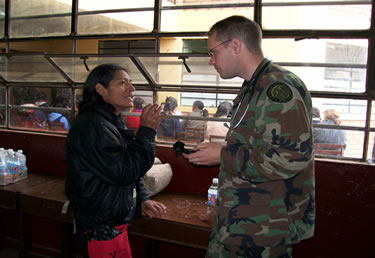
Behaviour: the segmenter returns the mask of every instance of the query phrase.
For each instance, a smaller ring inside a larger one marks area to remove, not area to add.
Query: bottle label
[[[208,196],[208,200],[207,204],[213,206],[217,205],[216,204],[217,198],[218,197],[214,194],[209,193]]]

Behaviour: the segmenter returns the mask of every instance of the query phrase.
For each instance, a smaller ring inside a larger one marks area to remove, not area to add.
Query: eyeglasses
[[[207,54],[211,57],[214,57],[215,53],[213,50],[217,48],[222,45],[232,41],[232,39],[228,39],[230,40],[227,40],[217,45],[209,50],[208,50]]]

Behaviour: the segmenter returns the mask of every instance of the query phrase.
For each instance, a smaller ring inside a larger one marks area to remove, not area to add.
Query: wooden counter
[[[34,215],[72,224],[73,222],[73,218],[71,209],[67,209],[67,211],[65,214],[61,212],[64,205],[68,198],[65,194],[65,178],[61,178],[49,182],[45,184],[34,187],[27,190],[23,190],[20,195],[20,211],[24,214]]]
[[[134,218],[132,227],[130,229],[132,234],[148,238],[175,243],[186,246],[202,249],[206,249],[208,244],[211,228],[210,224],[199,219],[200,215],[207,212],[206,199],[205,197],[185,194],[167,193],[162,193],[152,198],[152,199],[160,202],[167,206],[167,212],[162,218],[153,218],[143,217],[142,219],[138,218]]]
[[[199,216],[207,211],[206,202],[206,198],[202,196],[183,194],[161,193],[151,199],[161,202],[167,206],[167,214],[161,218],[150,218],[146,217],[134,219],[133,224],[130,228],[130,233],[147,239],[175,243],[185,246],[201,249],[205,249],[207,246],[211,229],[211,225],[200,220]],[[61,212],[64,205],[67,200],[65,193],[65,178],[54,178],[50,180],[30,177],[22,182],[17,186],[22,188],[19,195],[19,205],[22,218],[20,223],[22,230],[21,246],[19,248],[21,253],[20,257],[26,257],[32,248],[31,244],[31,233],[34,229],[32,227],[31,217],[34,216],[42,217],[61,222],[61,225],[63,234],[61,256],[70,258],[72,249],[72,225],[73,221],[72,210],[69,208],[65,214]],[[12,188],[17,188],[15,184]],[[156,241],[153,245],[157,245]]]
[[[19,194],[30,190],[34,188],[39,186],[48,185],[48,184],[56,181],[61,180],[61,177],[49,176],[37,174],[32,173],[28,175],[28,177],[17,182],[4,186],[0,186],[0,208],[11,209],[13,210],[18,208]]]

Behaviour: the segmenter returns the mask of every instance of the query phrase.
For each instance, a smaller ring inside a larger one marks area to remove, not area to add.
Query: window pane
[[[78,18],[78,24],[77,33],[82,35],[89,34],[100,34],[129,33],[144,32],[148,32],[152,31],[153,27],[153,11],[139,11],[137,12],[106,13],[101,14],[87,15],[80,15]]]
[[[226,80],[221,79],[212,65],[208,65],[209,57],[190,57],[186,59],[186,62],[191,71],[190,74],[187,70],[183,63],[183,60],[177,57],[141,57],[139,58],[142,63],[156,82],[161,84],[186,85],[194,85],[217,86],[240,87],[243,80],[237,78]]]
[[[10,3],[10,29],[9,31],[10,37],[16,38],[21,37],[36,37],[69,35],[71,30],[71,12],[72,10],[71,1],[49,1],[27,0],[12,0]]]
[[[143,99],[146,106],[147,103],[148,104],[153,104],[153,93],[152,91],[136,90],[134,93],[134,97],[139,97]]]
[[[154,0],[130,1],[122,1],[114,0],[102,1],[80,0],[79,4],[78,29],[77,27],[78,34],[102,34],[123,33],[150,32],[153,28],[153,23],[154,11],[153,13],[154,4]],[[105,12],[105,10],[115,10],[117,9],[123,9],[123,12]],[[89,14],[93,11],[104,11],[100,14]],[[143,11],[138,9],[143,7]],[[131,10],[137,8],[138,10]]]
[[[305,40],[295,41],[292,39],[267,39],[263,40],[264,55],[277,63],[288,65],[288,63],[293,63],[294,67],[286,67],[297,74],[305,83],[309,90],[316,91],[356,92],[364,92],[365,90],[368,43],[367,40],[341,40],[337,39],[317,40]]]
[[[365,124],[367,107],[366,100],[343,99],[313,98],[313,107],[318,108],[318,114],[320,114],[320,118],[313,118],[314,132],[314,143],[321,143],[338,144],[347,145],[344,149],[344,157],[362,158],[364,133],[364,129]],[[346,126],[361,127],[363,131],[353,130],[341,130],[334,128],[319,128],[318,124],[330,126]],[[318,154],[329,155],[328,153],[323,151],[320,153],[318,149]]]
[[[0,87],[0,126],[4,126],[6,123],[6,105],[5,107],[6,101],[6,88],[4,87]]]
[[[134,54],[155,53],[155,45],[156,41],[154,40],[101,40],[103,41],[99,41],[99,54],[127,54],[131,53]]]
[[[370,134],[369,141],[367,156],[367,160],[371,159],[371,163],[375,163],[375,132],[371,132]]]
[[[375,101],[372,101],[371,120],[370,126],[371,128],[375,128]]]
[[[353,126],[364,127],[365,125],[366,116],[367,108],[367,104],[366,100],[341,99],[325,98],[313,98],[313,106],[320,110],[320,117],[322,121],[325,120],[324,112],[331,109],[336,110],[339,116],[338,120],[341,120],[341,125],[348,126]]]
[[[44,56],[37,55],[29,56],[13,56],[9,57],[1,56],[0,59],[0,75],[7,80],[11,81],[24,82],[64,82],[66,81],[63,77],[47,60]]]
[[[86,58],[87,69],[84,62],[84,60],[79,57],[52,57],[53,61],[57,63],[61,68],[73,81],[78,82],[84,82],[90,72],[86,69],[92,70],[93,69],[100,64],[111,63],[119,65],[125,68],[128,72],[132,79],[133,83],[146,83],[147,81],[134,64],[129,57],[90,57]]]
[[[67,88],[48,88],[26,87],[14,87],[11,89],[10,104],[20,106],[11,109],[11,114],[10,118],[12,127],[28,128],[41,130],[66,131],[69,129],[70,122],[72,118],[71,114],[72,98],[71,90]]]
[[[362,65],[367,65],[368,40],[364,39],[306,39],[302,40],[288,39],[262,39],[262,47],[265,55],[275,62],[290,62],[313,63],[343,64]]]
[[[292,4],[287,4],[287,2],[291,3],[293,1],[272,1],[272,4],[267,4],[267,1],[263,1],[262,16],[262,22],[264,29],[322,29],[326,30],[331,29],[367,29],[370,27],[371,5],[371,1],[368,1],[368,4],[323,4],[304,5],[300,4],[296,5],[294,0]],[[353,3],[355,3],[359,1],[351,1]],[[324,1],[318,1],[321,3]]]
[[[39,109],[35,109],[29,108],[26,106],[22,108],[10,108],[10,128],[18,128],[39,131],[43,132],[50,131],[62,133],[66,133],[68,132],[71,119],[69,111],[60,111],[56,112],[50,111],[46,108]]]
[[[364,132],[360,131],[349,130],[327,129],[323,129],[319,128],[314,130],[315,135],[319,133],[316,132],[323,131],[323,134],[331,138],[329,145],[321,144],[317,141],[314,142],[314,150],[317,157],[329,157],[338,158],[342,157],[351,158],[362,158],[363,146]],[[345,147],[342,150],[337,146],[341,144],[338,142],[334,144],[332,140],[339,139],[338,135],[345,135],[346,139],[347,139]],[[342,155],[338,154],[342,152]]]
[[[177,32],[192,31],[208,31],[211,26],[218,21],[230,16],[234,14],[238,15],[242,15],[247,17],[253,19],[253,1],[241,1],[235,0],[223,1],[218,0],[214,1],[163,1],[162,3],[163,7],[161,15],[161,31],[173,31]],[[236,4],[243,4],[236,7]]]
[[[6,88],[4,87],[0,87],[0,106],[3,105],[7,104],[6,103]]]
[[[204,103],[204,107],[216,107],[216,94],[214,93],[181,93],[181,106],[186,106],[190,108],[192,107],[193,103],[197,100],[199,100],[203,102]]]
[[[365,69],[348,69],[351,71],[346,71],[342,70],[340,74],[334,73],[339,77],[334,79],[325,77],[325,73],[330,69],[326,68],[306,67],[291,67],[285,66],[283,67],[293,72],[301,78],[304,82],[307,87],[310,91],[316,91],[355,92],[357,93],[365,91],[365,73]],[[353,78],[354,74],[363,76],[358,78],[356,82]]]
[[[362,158],[363,149],[364,133],[365,132],[357,131],[346,130],[347,138],[347,146],[345,151],[344,152],[344,156],[350,158]]]
[[[2,107],[0,107],[0,127],[2,127],[6,125],[6,109]]]
[[[194,101],[199,100],[203,102],[205,108],[208,108],[210,113],[214,113],[211,111],[216,111],[216,108],[220,103],[225,101],[232,102],[236,95],[234,94],[227,94],[205,93],[198,93],[186,92],[182,92],[181,95],[181,106],[191,108],[194,102]]]
[[[153,8],[154,6],[154,0],[123,1],[115,0],[97,1],[99,0],[79,0],[78,3],[79,12],[89,11],[102,10],[122,9],[147,8],[145,7]]]
[[[5,16],[5,0],[0,0],[0,38],[3,38],[4,36],[4,32]]]

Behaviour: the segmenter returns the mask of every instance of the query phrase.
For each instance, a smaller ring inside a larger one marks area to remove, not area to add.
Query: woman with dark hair
[[[175,114],[175,113],[177,106],[178,106],[177,101],[175,98],[170,96],[166,98],[162,114],[163,114],[167,117],[162,120],[158,129],[158,137],[164,137],[176,139],[176,133],[179,132],[183,132],[182,125],[179,119],[175,119],[170,116],[176,115]]]
[[[207,124],[207,135],[206,133],[207,138],[210,138],[210,136],[217,136],[221,138],[225,137],[228,131],[228,127],[225,126],[225,122],[219,121],[208,121]],[[232,110],[233,104],[227,101],[223,101],[225,102],[220,103],[215,114],[214,115],[215,118],[227,118],[229,114]]]
[[[135,137],[131,131],[125,130],[120,119],[120,113],[126,109],[133,107],[133,93],[135,89],[131,82],[130,76],[124,68],[111,64],[101,64],[91,71],[84,85],[83,92],[83,98],[79,105],[79,114],[73,121],[67,139],[66,147],[67,165],[66,190],[73,212],[77,230],[78,239],[83,240],[82,244],[89,243],[86,249],[90,255],[95,252],[96,242],[91,240],[116,239],[121,239],[120,246],[129,255],[130,251],[126,228],[136,214],[140,215],[141,211],[151,217],[160,217],[166,212],[166,208],[163,204],[150,200],[144,186],[143,177],[153,164],[155,156],[155,131],[164,115],[160,114],[161,107],[155,104],[146,106],[141,116],[140,127]],[[124,251],[116,249],[117,253]]]
[[[208,116],[208,112],[205,108],[204,110],[204,104],[202,101],[198,100],[195,100],[192,106],[192,112],[189,113],[188,116],[193,117],[206,117]],[[204,129],[206,128],[206,124],[207,122],[203,120],[199,120],[189,119],[190,120],[185,120],[183,128],[185,129],[188,128],[195,128]]]

